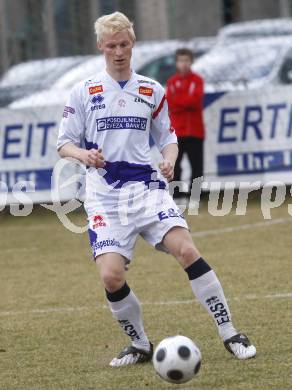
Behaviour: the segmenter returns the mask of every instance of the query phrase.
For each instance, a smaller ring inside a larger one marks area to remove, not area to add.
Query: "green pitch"
[[[30,216],[21,218],[0,213],[0,234],[1,240],[0,265],[0,390],[74,390],[101,389],[105,390],[180,389],[281,390],[290,389],[292,381],[292,354],[291,333],[292,285],[291,269],[292,255],[292,217],[288,215],[287,203],[272,212],[274,224],[264,220],[261,214],[258,200],[250,201],[247,216],[236,216],[234,212],[224,217],[212,217],[204,204],[198,217],[187,217],[192,232],[205,232],[194,240],[206,259],[217,271],[229,301],[235,325],[247,334],[257,347],[257,358],[249,361],[237,361],[225,351],[212,320],[193,298],[186,275],[173,258],[154,250],[140,239],[136,248],[135,257],[128,274],[128,282],[143,303],[145,328],[152,342],[156,344],[166,336],[178,334],[186,335],[194,340],[201,350],[203,358],[200,374],[186,385],[174,386],[163,382],[155,373],[151,364],[119,369],[109,368],[107,363],[128,341],[112,318],[106,307],[103,290],[94,263],[90,261],[91,255],[86,234],[80,235],[71,233],[63,227],[54,214],[39,208]],[[84,213],[77,213],[71,217],[80,224],[85,223]]]

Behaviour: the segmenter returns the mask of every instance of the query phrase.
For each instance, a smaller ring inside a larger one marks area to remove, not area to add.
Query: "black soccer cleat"
[[[110,361],[110,366],[115,367],[120,367],[135,364],[143,363],[151,361],[153,354],[153,345],[154,344],[150,343],[150,351],[146,351],[141,349],[139,349],[131,345],[124,348],[117,357],[113,358],[111,362]]]
[[[245,334],[239,333],[224,341],[224,345],[227,350],[236,357],[241,360],[243,360],[255,357],[256,353],[256,346],[252,345],[248,338]]]

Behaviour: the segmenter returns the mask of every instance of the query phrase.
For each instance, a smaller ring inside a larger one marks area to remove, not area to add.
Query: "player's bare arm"
[[[163,157],[163,161],[159,164],[159,168],[162,174],[168,181],[169,183],[172,179],[173,181],[174,172],[174,168],[178,154],[178,148],[177,144],[172,143],[174,144],[169,144],[165,146],[161,153]]]
[[[80,148],[76,146],[72,143],[67,143],[59,149],[59,155],[63,158],[70,157],[75,158],[84,164],[91,167],[100,168],[104,167],[106,165],[103,154],[102,153],[102,149],[93,149],[87,150]]]

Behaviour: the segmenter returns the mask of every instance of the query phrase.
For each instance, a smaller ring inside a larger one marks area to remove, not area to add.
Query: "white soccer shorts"
[[[136,241],[139,235],[155,248],[162,251],[168,252],[162,243],[164,237],[171,228],[178,226],[188,229],[188,226],[184,218],[181,214],[177,206],[167,191],[159,189],[158,190],[146,191],[142,201],[134,203],[126,209],[123,207],[113,207],[101,212],[96,208],[95,213],[88,218],[88,229],[90,241],[94,259],[98,256],[105,253],[112,252],[118,253],[125,257],[127,262],[131,261]]]

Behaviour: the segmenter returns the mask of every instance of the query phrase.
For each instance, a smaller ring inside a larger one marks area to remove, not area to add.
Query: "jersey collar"
[[[121,90],[120,86],[119,85],[117,81],[111,77],[107,71],[105,69],[104,74],[104,75],[107,81],[111,84],[117,89]],[[123,89],[122,90],[126,90],[131,84],[133,82],[137,80],[137,75],[132,69],[131,71],[131,75],[127,83]]]

